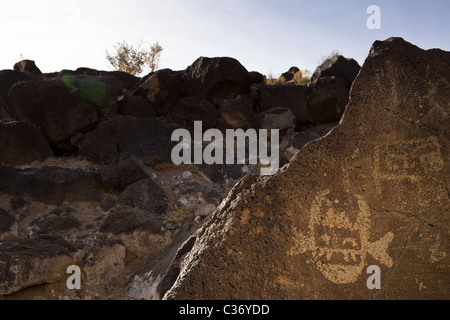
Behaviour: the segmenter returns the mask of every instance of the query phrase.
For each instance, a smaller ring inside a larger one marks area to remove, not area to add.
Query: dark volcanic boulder
[[[14,68],[14,71],[24,72],[33,74],[42,75],[42,73],[40,69],[36,66],[35,61],[29,60],[23,60],[21,61],[16,63],[13,68]]]
[[[163,69],[147,76],[133,93],[135,95],[145,96],[147,99],[155,109],[158,116],[162,116],[167,115],[176,104],[181,97],[181,92],[183,80],[181,72],[173,71],[169,69]]]
[[[42,80],[38,81],[21,82],[15,85],[10,91],[9,95],[14,113],[18,120],[31,122],[42,128],[45,135],[52,144],[60,148],[71,150],[73,147],[69,141],[71,137],[77,133],[91,129],[97,122],[98,117],[95,108],[92,103],[86,100],[77,89],[66,85],[60,81],[56,80]]]
[[[268,129],[266,130],[274,129],[278,129],[282,130],[282,129],[294,127],[296,122],[296,119],[291,109],[278,107],[280,108],[274,108],[257,114],[252,122],[251,121],[250,127],[257,129]]]
[[[125,234],[131,233],[137,229],[142,229],[153,234],[162,234],[161,228],[163,224],[153,215],[141,210],[124,206],[115,206],[108,215],[105,220],[100,226],[100,232],[109,233],[116,235],[124,233]]]
[[[217,113],[216,106],[212,103],[204,99],[200,99],[195,97],[185,97],[180,100],[177,105],[173,108],[172,113],[172,117],[176,123],[180,126],[184,128],[192,127],[194,125],[194,121],[202,121],[202,125],[205,130],[211,128],[216,124],[217,118]]]
[[[118,113],[122,115],[128,115],[137,118],[143,118],[150,119],[155,118],[156,114],[156,110],[152,105],[146,98],[142,96],[132,95],[122,102],[118,109]]]
[[[185,95],[195,96],[199,98],[205,98],[210,101],[217,104],[224,99],[232,99],[238,97],[236,95],[248,93],[250,87],[252,82],[252,79],[248,71],[235,59],[227,57],[209,58],[201,57],[185,70],[184,77],[184,83]]]
[[[51,73],[47,73],[43,74],[43,77],[49,79],[61,79],[65,77],[73,78],[80,76],[101,77],[105,77],[109,78],[114,77],[122,83],[122,87],[126,89],[130,89],[134,86],[139,82],[140,78],[137,77],[129,73],[120,71],[101,71],[93,69],[81,67],[74,71],[72,70],[64,70],[57,72]]]
[[[350,89],[352,84],[359,72],[361,68],[357,61],[353,59],[345,58],[340,55],[336,55],[324,61],[315,71],[311,79],[312,82],[316,82],[318,79],[326,77],[336,77],[341,79],[344,83],[347,88]]]
[[[30,236],[32,237],[47,234],[56,234],[62,232],[67,231],[71,229],[80,227],[81,223],[76,217],[76,210],[72,207],[65,205],[57,208],[42,217],[36,219],[31,222],[28,227],[30,231]]]
[[[34,161],[42,161],[52,156],[53,153],[47,140],[36,126],[30,123],[25,122],[7,121],[0,121],[0,164],[13,165],[17,165],[28,164]]]
[[[122,153],[119,158],[109,165],[103,168],[101,174],[102,185],[104,190],[108,191],[121,192],[127,188],[131,184],[138,181],[150,177],[145,172],[142,167],[134,157],[129,153]]]
[[[287,82],[291,81],[298,72],[301,72],[299,68],[297,67],[291,67],[288,71],[282,74],[281,77]]]
[[[219,119],[232,129],[247,129],[249,122],[253,119],[254,115],[253,109],[254,101],[253,97],[249,95],[238,95],[235,99],[231,99],[223,100],[219,109],[218,108]]]
[[[307,99],[307,89],[305,86],[289,85],[263,85],[260,90],[260,111],[265,111],[276,108],[288,108],[292,110],[298,122],[308,122]]]
[[[340,78],[332,77],[328,77],[326,78],[320,78],[313,86],[308,99],[308,118],[311,123],[316,124],[329,123],[339,121],[349,100],[349,91]]]
[[[36,80],[40,78],[39,76],[31,74],[23,73],[18,71],[6,70],[2,70],[0,73],[0,119],[15,119],[14,114],[11,108],[10,104],[10,100],[8,94],[12,86],[17,83],[23,81],[27,81]]]
[[[172,129],[167,123],[160,119],[138,119],[128,116],[119,116],[102,123],[93,131],[85,135],[78,135],[72,139],[72,143],[79,147],[79,154],[87,157],[99,163],[104,163],[108,164],[114,161],[123,152],[128,152],[144,162],[144,164],[150,164],[158,162],[171,162],[171,150],[175,144],[171,141]]]
[[[449,299],[450,229],[449,209],[450,153],[450,120],[448,116],[450,96],[450,53],[436,49],[425,51],[399,38],[391,38],[383,42],[376,41],[352,88],[351,101],[339,126],[324,138],[306,145],[275,177],[260,177],[248,176],[242,180],[196,234],[194,246],[181,263],[179,276],[164,298],[197,300],[218,299],[230,300],[261,299]],[[381,289],[375,289],[371,286],[378,282]]]
[[[0,209],[0,237],[1,237],[6,233],[10,232],[15,233],[17,233],[17,224],[15,219],[6,211],[1,208]]]
[[[76,88],[85,101],[92,103],[95,107],[98,115],[103,119],[109,119],[113,117],[117,114],[118,106],[117,98],[121,95],[124,84],[119,79],[113,76],[109,76],[105,75],[103,76],[81,75],[66,73],[61,78],[65,85],[71,88]]]
[[[119,195],[118,204],[121,205],[143,210],[158,216],[164,215],[166,213],[168,206],[168,201],[164,190],[149,178],[147,178],[136,182],[130,185]]]
[[[0,167],[0,192],[14,196],[28,196],[30,199],[48,204],[60,205],[64,202],[72,203],[77,202],[101,201],[101,193],[100,178],[95,170],[86,171],[80,168],[65,168],[53,166],[46,166],[39,168],[28,168],[22,169],[11,167]]]
[[[76,264],[78,260],[73,256],[80,248],[78,244],[69,243],[60,237],[52,236],[41,236],[43,237],[32,239],[11,239],[0,241],[0,296],[10,294],[31,286],[60,281],[65,281],[67,277],[66,271],[68,266]]]
[[[176,232],[172,244],[150,259],[134,273],[129,278],[126,285],[126,294],[137,299],[151,299],[156,300],[162,298],[167,290],[173,285],[180,271],[180,264],[186,254],[193,246],[195,239],[185,242],[193,232],[195,232],[198,226],[184,225],[181,229]]]

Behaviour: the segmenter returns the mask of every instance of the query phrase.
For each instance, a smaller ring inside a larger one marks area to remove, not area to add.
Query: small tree
[[[149,67],[152,73],[158,69],[160,57],[163,50],[163,47],[157,42],[150,47],[150,51],[145,54],[144,58],[145,62]]]
[[[142,73],[144,66],[147,65],[150,69],[152,73],[158,69],[160,56],[163,49],[158,42],[155,43],[150,46],[150,50],[141,49],[142,44],[135,48],[124,41],[121,43],[119,42],[115,47],[115,52],[111,54],[106,49],[106,57],[110,63],[116,70],[130,73],[136,75]]]
[[[297,85],[301,85],[309,83],[311,80],[311,73],[309,70],[305,69],[298,72],[295,74],[293,79],[292,82]]]

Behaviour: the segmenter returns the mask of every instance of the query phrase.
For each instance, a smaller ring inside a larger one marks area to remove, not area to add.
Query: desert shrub
[[[293,79],[292,82],[297,85],[301,85],[309,83],[311,80],[311,73],[309,70],[305,69],[300,71],[295,74]]]
[[[142,43],[135,48],[134,46],[123,41],[115,46],[113,53],[109,53],[106,49],[106,57],[115,70],[127,72],[137,76],[142,72],[144,67],[147,65],[152,73],[158,69],[160,56],[163,49],[158,42],[151,45],[149,50],[143,49],[142,47]]]
[[[271,73],[270,73],[266,76],[265,83],[267,85],[277,85],[285,83],[287,81],[281,76],[276,76]]]

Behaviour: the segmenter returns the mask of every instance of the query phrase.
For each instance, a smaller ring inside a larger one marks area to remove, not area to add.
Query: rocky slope
[[[424,51],[397,37],[381,42],[375,42],[351,90],[351,97],[341,124],[323,139],[306,145],[279,174],[273,177],[248,176],[238,183],[217,210],[185,244],[181,252],[185,257],[178,263],[179,273],[173,285],[165,294],[165,299],[450,299],[449,248],[450,169],[448,159],[450,148],[449,134],[450,122],[450,53],[439,50]],[[367,283],[372,272],[370,266],[378,266],[381,277],[378,289],[370,290]]]
[[[449,183],[448,169],[449,54],[439,50],[423,51],[399,38],[375,43],[361,71],[355,60],[336,57],[319,66],[309,85],[265,85],[262,74],[247,71],[237,60],[230,58],[200,58],[184,71],[161,70],[141,78],[120,72],[107,72],[83,68],[43,74],[32,61],[21,61],[11,70],[0,71],[0,259],[0,299],[167,299],[272,298],[276,299],[371,298],[448,298],[448,231]],[[286,166],[274,177],[259,177],[259,165],[173,165],[170,158],[172,147],[171,134],[175,128],[191,129],[195,120],[203,120],[203,129],[272,128],[281,129],[280,162]],[[366,286],[368,265],[379,265],[382,273],[382,290],[370,291]],[[80,266],[81,290],[67,290],[67,269],[70,265]]]
[[[266,86],[262,74],[249,72],[235,59],[201,57],[184,71],[161,70],[140,78],[121,72],[106,72],[83,68],[43,74],[33,61],[25,60],[17,63],[13,69],[0,72],[0,299],[93,299],[160,298],[177,276],[173,261],[181,244],[202,225],[204,219],[214,211],[236,183],[247,174],[260,171],[258,166],[217,165],[194,165],[176,166],[171,163],[172,133],[175,128],[191,128],[196,120],[203,121],[204,130],[215,127],[220,129],[277,128],[282,130],[282,161],[285,165],[293,155],[308,142],[326,134],[336,123],[330,122],[317,125],[308,118],[308,94],[316,86]],[[67,266],[78,265],[82,271],[81,290],[67,290]],[[332,121],[338,120],[346,103],[344,98],[337,113],[335,106],[331,106]],[[144,271],[148,275],[149,267],[157,278],[145,276],[139,284],[137,280]],[[339,95],[347,95],[349,90],[345,87]]]

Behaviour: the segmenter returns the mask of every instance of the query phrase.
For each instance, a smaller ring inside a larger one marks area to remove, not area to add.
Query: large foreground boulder
[[[192,237],[196,243],[182,262],[179,275],[171,289],[165,294],[165,299],[450,299],[449,247],[450,243],[449,194],[450,168],[448,157],[450,153],[449,129],[450,73],[450,53],[435,49],[424,51],[398,37],[381,42],[376,41],[352,89],[351,99],[341,124],[323,139],[308,144],[274,177],[247,176],[239,183],[216,211]],[[373,289],[372,285],[379,274],[380,289]]]

